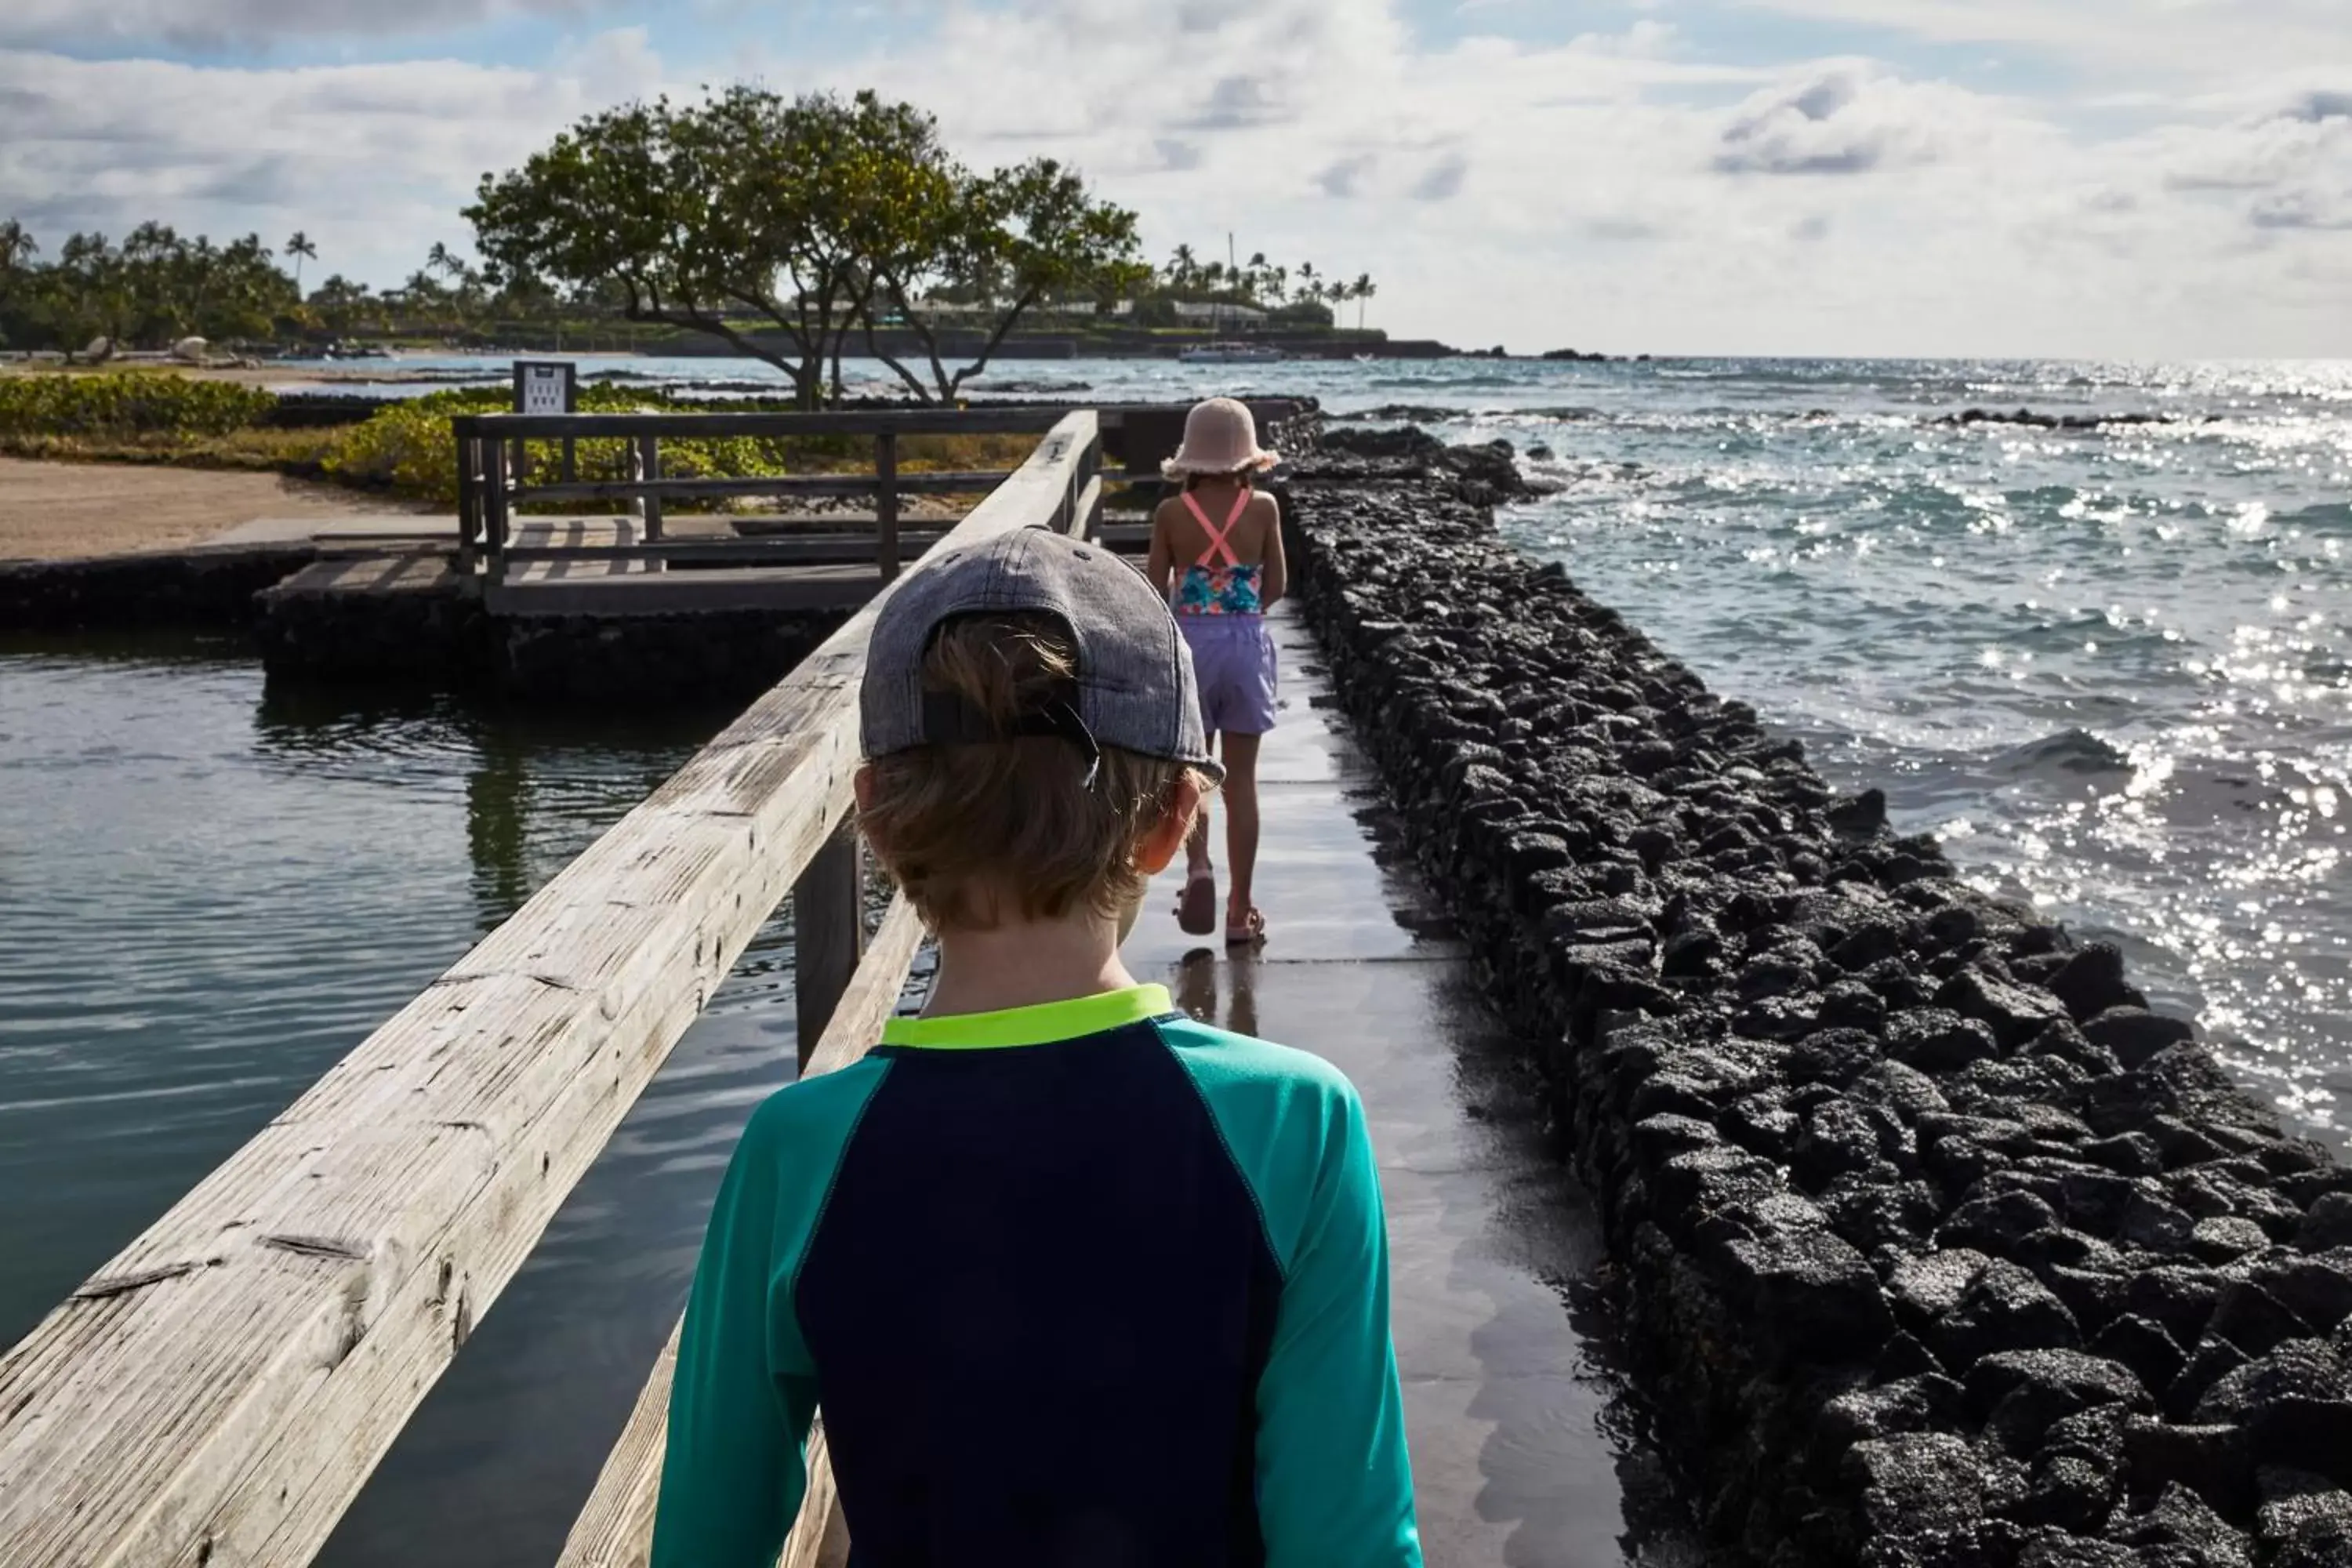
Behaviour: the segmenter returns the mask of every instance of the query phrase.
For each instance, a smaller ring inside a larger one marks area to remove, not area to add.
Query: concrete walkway
[[[1185,1010],[1206,1022],[1318,1052],[1355,1082],[1370,1113],[1391,1231],[1393,1313],[1426,1556],[1433,1566],[1503,1564],[1517,1568],[1597,1568],[1654,1557],[1627,1541],[1618,1447],[1601,1429],[1611,1391],[1590,1367],[1566,1298],[1600,1263],[1597,1227],[1573,1184],[1544,1149],[1519,1051],[1480,1005],[1467,963],[1416,877],[1381,847],[1378,792],[1368,763],[1337,725],[1310,633],[1278,613],[1284,712],[1262,753],[1264,839],[1256,889],[1272,937],[1259,956],[1231,958],[1180,933],[1171,916],[1182,866],[1161,879],[1126,951],[1139,978],[1166,978]]]

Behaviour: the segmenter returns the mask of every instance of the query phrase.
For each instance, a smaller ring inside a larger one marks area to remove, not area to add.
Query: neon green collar
[[[892,1019],[884,1026],[883,1045],[933,1049],[989,1049],[1042,1045],[1107,1032],[1165,1015],[1174,1010],[1166,986],[1153,984],[1069,1000],[993,1012]]]

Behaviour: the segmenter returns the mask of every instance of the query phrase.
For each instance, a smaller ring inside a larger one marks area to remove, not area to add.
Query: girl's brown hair
[[[1186,765],[1105,746],[1090,785],[1090,760],[1072,742],[1056,737],[1019,737],[991,743],[926,746],[873,760],[860,825],[883,866],[931,929],[986,929],[1010,912],[1030,921],[1063,918],[1079,908],[1118,920],[1140,900],[1148,877],[1135,863],[1141,841],[1176,808],[1180,782],[1191,774],[1204,790],[1208,780]],[[1005,731],[1076,675],[1076,653],[1066,628],[1050,616],[971,616],[946,623],[925,655],[925,689],[954,693]]]

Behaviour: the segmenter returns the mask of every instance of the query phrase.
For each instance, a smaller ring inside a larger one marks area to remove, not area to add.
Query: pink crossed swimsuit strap
[[[1234,507],[1222,529],[1215,525],[1192,494],[1186,490],[1181,499],[1199,522],[1210,542],[1198,559],[1197,564],[1205,567],[1211,564],[1213,557],[1222,553],[1224,565],[1238,568],[1241,564],[1229,542],[1230,533],[1244,513],[1253,497],[1253,492],[1244,489],[1235,500]]]

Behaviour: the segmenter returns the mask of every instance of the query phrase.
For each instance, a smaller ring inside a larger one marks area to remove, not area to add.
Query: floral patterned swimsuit
[[[1194,496],[1188,491],[1180,498],[1211,541],[1197,561],[1184,568],[1171,605],[1179,616],[1255,616],[1262,613],[1261,565],[1240,563],[1228,539],[1251,500],[1254,493],[1245,489],[1237,499],[1222,529],[1215,525]]]
[[[1196,562],[1184,567],[1170,601],[1192,658],[1204,726],[1209,731],[1259,735],[1274,728],[1277,705],[1276,649],[1263,616],[1263,566],[1239,563],[1229,538],[1254,497],[1244,489],[1221,529],[1189,491],[1181,498],[1211,542]]]

